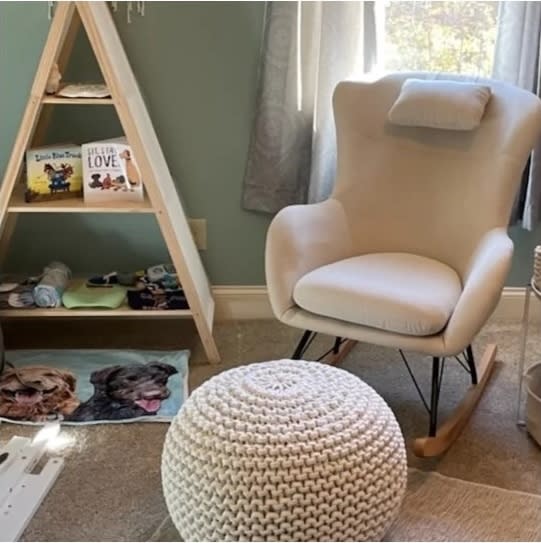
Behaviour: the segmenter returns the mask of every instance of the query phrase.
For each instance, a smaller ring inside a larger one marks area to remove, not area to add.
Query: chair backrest
[[[337,179],[332,197],[341,201],[350,225],[356,252],[407,252],[434,258],[446,263],[463,275],[475,247],[483,235],[492,228],[507,226],[514,201],[529,154],[541,132],[541,101],[533,94],[499,81],[422,73],[402,73],[386,76],[375,82],[341,82],[336,89],[333,98],[337,137]],[[479,127],[471,132],[395,126],[387,122],[387,114],[399,94],[403,81],[409,77],[432,79],[470,80],[488,84],[493,92]]]

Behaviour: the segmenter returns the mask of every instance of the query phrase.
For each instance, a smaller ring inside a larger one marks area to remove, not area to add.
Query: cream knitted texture
[[[406,455],[402,433],[393,414],[384,401],[373,389],[346,371],[314,362],[282,360],[248,365],[226,371],[214,377],[195,390],[173,421],[166,437],[162,459],[162,476],[165,499],[173,521],[185,541],[347,541],[380,540],[398,513],[405,490],[407,475]]]

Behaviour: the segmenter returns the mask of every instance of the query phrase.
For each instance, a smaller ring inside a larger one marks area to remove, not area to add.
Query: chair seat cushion
[[[316,269],[302,277],[297,283],[294,290],[294,299],[297,305],[312,313],[352,323],[407,335],[420,336],[432,335],[442,331],[453,312],[462,290],[460,278],[452,268],[436,260],[407,253],[375,253],[349,258]]]

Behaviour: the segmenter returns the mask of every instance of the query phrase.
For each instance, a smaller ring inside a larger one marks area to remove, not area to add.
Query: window
[[[497,31],[499,6],[500,2],[480,1],[387,1],[376,3],[381,11],[378,18],[382,22],[380,50],[380,66],[385,72],[398,71],[423,71],[459,73],[490,77],[492,72]]]

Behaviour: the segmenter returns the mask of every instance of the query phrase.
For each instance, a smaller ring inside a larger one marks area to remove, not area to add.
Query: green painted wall
[[[263,259],[264,240],[269,217],[241,210],[241,189],[255,100],[264,3],[223,2],[207,3],[147,2],[145,18],[134,16],[132,24],[127,24],[123,6],[116,16],[118,27],[143,93],[171,171],[190,217],[206,218],[208,223],[208,250],[202,254],[212,282],[216,284],[260,284],[264,282]],[[38,215],[23,217],[19,222],[8,264],[9,269],[37,271],[52,258],[62,259],[76,271],[85,272],[137,268],[164,260],[168,257],[153,217]],[[3,173],[48,28],[46,2],[0,2],[0,169]],[[75,108],[69,105],[56,116],[49,137],[51,141],[82,140],[115,136],[121,133],[110,108]],[[82,40],[77,46],[70,72],[81,79],[95,75],[95,62],[90,62],[86,42]]]
[[[208,250],[202,254],[212,282],[216,284],[260,284],[264,282],[263,259],[265,234],[270,218],[241,210],[241,189],[257,85],[257,72],[264,4],[260,2],[222,2],[208,3],[186,2],[147,2],[145,18],[134,17],[132,24],[126,24],[124,8],[116,15],[117,25],[143,92],[172,173],[177,183],[189,216],[206,218],[208,222]],[[20,219],[8,263],[8,269],[37,271],[51,259],[62,259],[76,271],[85,273],[137,268],[164,260],[168,257],[152,217],[37,215]],[[0,2],[0,172],[4,170],[48,28],[46,2]],[[82,140],[120,135],[120,128],[109,108],[75,108],[71,106],[56,114],[49,136],[50,141]],[[533,248],[541,239],[541,228],[531,233],[513,227],[511,234],[516,243],[515,257],[508,285],[523,285],[530,275]],[[81,79],[96,77],[96,69],[85,40],[80,40],[67,75]]]
[[[515,245],[515,250],[512,268],[507,281],[507,286],[525,286],[531,278],[533,266],[533,252],[536,245],[541,245],[541,224],[534,231],[530,232],[518,227],[512,227],[510,230],[510,236],[513,240]]]

